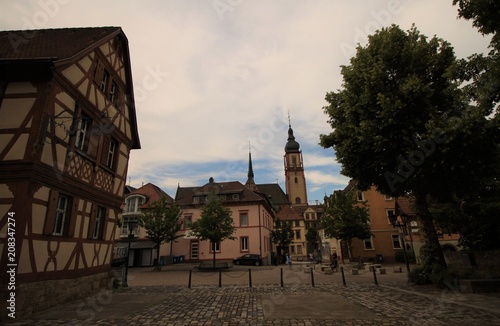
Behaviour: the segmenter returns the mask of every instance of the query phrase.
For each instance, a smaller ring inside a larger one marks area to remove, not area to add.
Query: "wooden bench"
[[[352,268],[351,270],[351,274],[354,275],[359,275],[359,271],[358,268]]]
[[[377,268],[378,273],[381,274],[386,274],[386,269],[384,268]]]
[[[394,266],[393,268],[393,272],[396,273],[402,273],[402,267],[400,266]]]

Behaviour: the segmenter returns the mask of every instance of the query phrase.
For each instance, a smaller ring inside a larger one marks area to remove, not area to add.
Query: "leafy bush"
[[[409,281],[418,285],[430,284],[431,282],[429,275],[429,274],[426,270],[426,268],[422,266],[417,266],[419,267],[414,267],[410,272],[408,278],[409,276]]]

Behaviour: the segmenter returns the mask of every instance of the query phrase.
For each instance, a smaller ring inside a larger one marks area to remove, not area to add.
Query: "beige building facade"
[[[0,32],[0,167],[0,243],[1,261],[15,263],[15,291],[7,293],[4,286],[1,291],[2,302],[13,293],[17,295],[17,312],[24,315],[80,297],[92,294],[109,285],[117,217],[120,211],[130,151],[140,148],[136,119],[128,43],[126,36],[119,27],[75,28]],[[6,284],[6,273],[1,273],[0,284]],[[7,245],[15,242],[14,252]]]

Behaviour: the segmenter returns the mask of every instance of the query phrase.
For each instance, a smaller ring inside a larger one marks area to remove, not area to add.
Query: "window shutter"
[[[110,137],[104,137],[103,142],[102,150],[101,155],[101,164],[103,165],[107,165],[107,161],[109,149],[110,144],[111,140]]]
[[[106,233],[108,221],[108,209],[105,208],[104,216],[102,218],[100,228],[100,235],[99,239],[103,240],[107,240],[106,237]]]
[[[97,206],[94,204],[92,204],[92,206],[89,219],[88,230],[87,238],[92,240],[94,231],[96,217],[97,213]]]
[[[50,192],[49,196],[48,207],[46,215],[45,223],[43,231],[44,236],[45,235],[52,235],[54,227],[57,207],[57,205],[59,193],[57,190],[52,189]]]
[[[95,73],[94,76],[94,80],[98,86],[99,88],[100,86],[102,81],[104,70],[104,66],[100,61],[98,58],[96,61]]]
[[[91,157],[96,158],[97,156],[98,149],[100,140],[100,131],[92,129],[91,128],[89,139],[88,153]]]

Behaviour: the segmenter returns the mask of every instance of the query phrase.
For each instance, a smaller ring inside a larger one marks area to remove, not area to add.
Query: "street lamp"
[[[129,232],[128,239],[128,247],[126,260],[125,265],[125,276],[124,278],[123,287],[128,287],[128,269],[130,253],[131,241],[134,237],[134,236],[133,232],[138,222],[134,221],[128,221],[128,228]]]
[[[394,228],[397,227],[399,228],[399,236],[402,237],[403,243],[403,250],[406,267],[408,273],[410,272],[409,261],[406,249],[405,237],[405,233],[404,231],[406,228],[407,223],[406,216],[405,214],[402,214],[400,220],[394,213],[394,211],[390,210],[392,211],[388,211],[388,216],[390,221]]]

